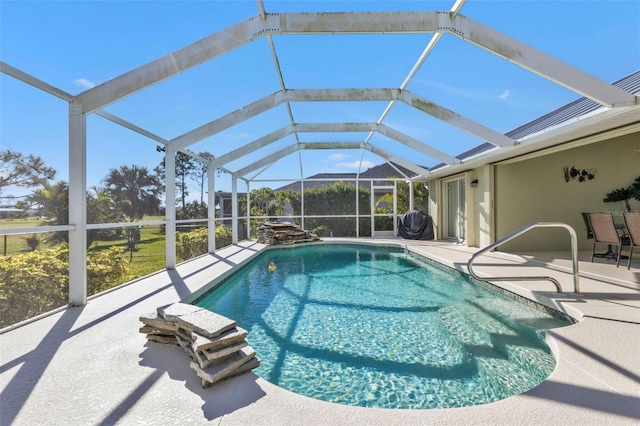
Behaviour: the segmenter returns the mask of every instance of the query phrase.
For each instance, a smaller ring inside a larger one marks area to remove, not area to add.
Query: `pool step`
[[[147,340],[160,343],[177,345],[181,346],[192,361],[190,366],[202,381],[203,387],[209,387],[218,382],[252,370],[259,366],[260,362],[252,348],[248,346],[246,339],[247,331],[237,326],[235,321],[200,307],[181,303],[177,303],[158,308],[157,312],[141,316],[140,321],[144,324],[139,331],[147,334]]]
[[[482,318],[486,313],[479,309],[471,311],[467,310],[463,311],[455,306],[450,306],[439,310],[441,321],[453,335],[473,354],[477,361],[478,373],[487,385],[485,391],[488,396],[498,395],[502,393],[501,389],[508,388],[512,394],[522,393],[532,387],[526,384],[535,381],[540,381],[547,375],[540,366],[536,356],[541,355],[541,349],[532,347],[528,340],[518,336],[513,330],[506,326],[495,325],[487,329]]]

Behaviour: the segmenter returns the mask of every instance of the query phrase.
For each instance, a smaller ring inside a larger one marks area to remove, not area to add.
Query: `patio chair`
[[[630,247],[628,259],[628,264],[627,268],[630,269],[632,255],[634,248],[640,248],[640,214],[636,212],[637,213],[625,213],[623,217],[626,230],[628,236],[630,241]]]
[[[619,267],[620,258],[623,247],[630,244],[629,237],[625,235],[620,235],[616,226],[612,215],[599,212],[588,214],[589,220],[594,236],[594,243],[592,253],[591,262],[594,261],[596,244],[601,243],[617,247],[616,260],[616,266]]]
[[[594,237],[593,231],[590,224],[588,214],[587,212],[581,212],[585,226],[587,234],[587,239],[593,239]],[[593,254],[594,257],[605,258],[615,258],[616,254],[612,250],[611,245],[608,245],[606,252],[602,253],[597,253]]]

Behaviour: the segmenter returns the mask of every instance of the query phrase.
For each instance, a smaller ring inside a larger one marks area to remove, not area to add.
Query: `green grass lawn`
[[[165,268],[165,236],[160,226],[143,226],[140,230],[140,239],[132,253],[128,250],[125,254],[126,259],[130,261],[128,281],[143,276]],[[30,250],[26,238],[35,236],[40,240],[39,249],[49,248],[50,244],[46,244],[49,234],[45,233],[40,234],[28,234],[0,236],[0,254],[9,255],[23,253]],[[22,219],[0,219],[0,228],[22,228],[37,227],[41,225],[42,220],[38,218],[26,218]],[[113,246],[127,247],[126,232],[119,238],[111,238],[107,240],[96,240],[89,246],[88,251],[98,251]],[[165,216],[147,216],[143,220],[148,221],[163,220]]]
[[[23,218],[19,219],[0,219],[0,228],[21,228],[36,227],[41,225],[42,220],[38,218]]]
[[[113,246],[122,247],[125,251],[125,259],[129,260],[127,281],[131,280],[165,269],[166,263],[166,237],[160,225],[150,225],[140,227],[140,240],[136,242],[134,250],[128,250],[126,227],[119,236],[111,235],[111,237],[94,240],[88,248],[88,251],[101,251]],[[30,250],[26,238],[35,235],[40,239],[39,249],[45,249],[51,247],[47,242],[50,237],[49,232],[39,234],[28,234],[0,236],[0,254],[12,255],[25,252]],[[28,219],[6,219],[0,220],[0,227],[37,227],[42,221],[38,219],[30,218]],[[151,216],[143,218],[146,221],[163,220],[165,216]],[[6,254],[5,251],[5,240],[6,242]]]
[[[127,242],[125,232],[121,238],[108,240],[98,240],[93,242],[88,251],[96,250],[95,251],[103,250],[109,247],[116,246],[122,247],[125,251],[125,257],[129,262],[129,280],[141,277],[165,268],[165,244],[166,238],[160,226],[145,226],[140,229],[140,241],[136,243],[133,251],[127,249]]]

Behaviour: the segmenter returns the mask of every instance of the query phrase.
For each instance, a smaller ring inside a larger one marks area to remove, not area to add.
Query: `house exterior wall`
[[[629,186],[640,174],[640,132],[633,133],[519,161],[511,160],[495,166],[495,189],[496,239],[501,238],[532,222],[563,222],[573,227],[577,233],[580,250],[591,250],[593,241],[586,239],[586,231],[581,212],[609,211],[619,216],[625,209],[624,202],[604,203],[603,198],[612,190]],[[499,247],[504,251],[549,251],[569,249],[570,243],[565,229],[537,229]],[[575,178],[565,182],[563,167],[596,171],[593,180],[586,179],[582,182]],[[630,200],[632,210],[640,210],[640,201]],[[622,218],[618,217],[617,221],[621,222]]]
[[[467,182],[468,187],[467,191],[468,197],[467,201],[468,209],[467,245],[474,247],[484,247],[493,242],[493,225],[494,221],[493,212],[493,165],[487,165],[468,172]],[[471,186],[471,182],[477,179],[477,186]]]

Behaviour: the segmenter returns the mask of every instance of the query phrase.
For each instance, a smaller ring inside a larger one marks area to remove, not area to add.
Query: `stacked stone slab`
[[[203,387],[209,387],[218,382],[252,370],[259,366],[260,362],[255,353],[246,341],[247,331],[236,326],[236,322],[223,316],[197,306],[183,303],[177,303],[158,308],[156,313],[141,316],[140,320],[144,325],[140,328],[140,332],[145,333],[149,341],[167,344],[180,345],[191,359],[190,366],[201,380]]]
[[[299,226],[288,222],[273,221],[260,224],[257,231],[258,239],[258,243],[269,244],[267,245],[280,244],[292,244],[302,242],[309,242],[321,240],[321,239],[309,231],[302,230]]]

